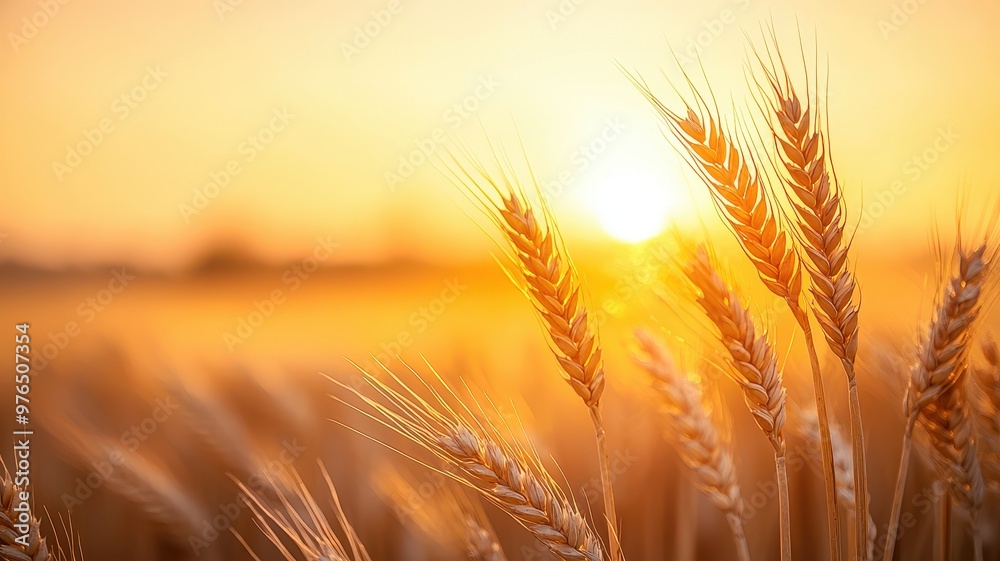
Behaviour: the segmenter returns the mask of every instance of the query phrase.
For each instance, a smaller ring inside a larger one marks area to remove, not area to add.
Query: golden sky
[[[464,214],[457,192],[418,151],[454,137],[481,146],[482,129],[511,144],[519,132],[538,177],[560,194],[553,202],[570,238],[600,240],[593,193],[626,181],[661,185],[677,217],[690,212],[688,176],[662,135],[651,111],[614,66],[616,61],[642,72],[668,101],[674,100],[659,68],[675,79],[681,75],[669,52],[673,48],[685,70],[698,70],[688,55],[699,54],[719,96],[743,96],[744,31],[756,37],[761,23],[771,17],[785,47],[797,49],[796,20],[811,45],[814,31],[830,72],[830,111],[836,164],[852,205],[852,218],[867,210],[859,245],[894,239],[925,245],[927,224],[939,215],[950,216],[959,184],[974,192],[995,191],[994,151],[1000,84],[1000,7],[994,2],[926,0],[767,1],[763,0],[656,1],[560,0],[495,2],[434,0],[268,2],[264,0],[197,0],[174,3],[50,0],[6,0],[0,7],[3,126],[0,130],[2,188],[0,258],[49,266],[127,263],[145,267],[176,268],[217,243],[241,246],[275,262],[311,252],[319,237],[337,240],[336,262],[376,262],[401,258],[426,260],[479,259],[489,243]],[[417,165],[399,167],[408,156]]]

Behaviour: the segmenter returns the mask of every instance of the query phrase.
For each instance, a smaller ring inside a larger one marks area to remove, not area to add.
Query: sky
[[[584,246],[608,239],[608,207],[628,185],[659,192],[666,222],[688,223],[705,200],[645,104],[616,66],[637,70],[670,102],[670,81],[703,68],[718,95],[738,108],[745,105],[746,36],[759,37],[761,23],[773,22],[783,48],[798,51],[797,28],[829,77],[829,111],[835,160],[863,247],[925,245],[930,223],[951,215],[960,187],[975,197],[997,191],[993,151],[1000,85],[1000,6],[993,2],[923,0],[770,1],[760,0],[659,1],[557,0],[496,2],[437,0],[302,1],[196,0],[179,3],[7,0],[0,7],[0,100],[6,126],[0,127],[0,260],[58,269],[117,263],[164,270],[181,268],[221,246],[277,263],[310,254],[325,239],[339,244],[330,263],[444,262],[488,259],[489,239],[479,232],[461,195],[426,155],[454,142],[482,150],[485,135],[517,151],[520,141],[569,238]]]

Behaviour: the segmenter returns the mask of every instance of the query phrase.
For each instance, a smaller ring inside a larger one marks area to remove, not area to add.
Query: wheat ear
[[[768,50],[768,63],[758,56],[767,83],[756,83],[763,97],[762,108],[768,120],[781,169],[778,174],[793,213],[796,236],[810,280],[810,292],[813,297],[813,312],[822,330],[829,347],[840,360],[848,381],[852,441],[854,502],[856,510],[856,558],[863,561],[868,559],[866,547],[873,540],[869,535],[867,465],[863,426],[855,370],[858,341],[859,308],[855,301],[856,281],[849,267],[850,238],[846,234],[845,205],[840,187],[830,161],[829,140],[818,109],[818,100],[812,107],[808,89],[801,99],[792,82],[772,32],[775,54]]]
[[[251,486],[238,481],[246,503],[263,534],[287,561],[297,561],[296,550],[307,560],[334,561],[372,561],[344,513],[335,488],[324,466],[320,463],[320,468],[335,510],[333,524],[317,503],[300,476],[293,468],[277,473],[260,470],[267,482],[267,489],[279,489],[278,497],[275,502]],[[235,535],[255,561],[262,561],[241,535]],[[347,537],[346,546],[338,535],[338,529]],[[291,542],[294,549],[289,548],[287,541]]]
[[[772,345],[765,335],[757,329],[747,308],[742,305],[737,295],[725,282],[715,268],[706,249],[701,246],[683,271],[696,289],[698,302],[711,322],[716,327],[720,341],[727,350],[730,375],[742,388],[746,403],[759,427],[768,439],[774,450],[779,491],[781,544],[782,561],[791,561],[790,519],[786,462],[785,456],[786,444],[784,435],[786,391],[782,384],[782,375]]]
[[[519,523],[555,554],[566,561],[599,561],[604,558],[599,541],[575,505],[546,472],[537,458],[515,442],[504,438],[498,429],[485,420],[469,420],[473,413],[465,408],[466,416],[456,412],[437,391],[424,381],[425,388],[434,393],[433,403],[423,399],[393,375],[401,389],[397,390],[366,372],[364,379],[379,395],[380,399],[368,397],[352,387],[340,384],[342,388],[358,396],[372,411],[358,409],[361,413],[429,451],[451,468],[446,474],[462,484],[477,492]]]
[[[968,373],[968,368],[963,368],[957,381],[937,399],[922,410],[918,417],[918,424],[928,433],[935,462],[950,488],[954,502],[969,512],[976,544],[975,561],[982,561],[982,549],[977,520],[985,495],[985,485],[979,459],[969,404],[966,397]]]
[[[416,528],[427,538],[448,549],[464,548],[470,561],[506,561],[505,556],[493,529],[477,500],[469,498],[463,489],[457,488],[457,484],[438,474],[440,481],[433,482],[429,496],[424,491],[427,481],[421,482],[412,475],[393,467],[387,466],[379,471],[374,478],[376,490],[386,503],[390,505],[404,523]]]
[[[994,339],[990,337],[981,341],[982,353],[986,365],[973,369],[976,390],[973,409],[980,435],[979,444],[983,473],[991,491],[995,493],[1000,492],[1000,352]]]
[[[924,410],[931,408],[929,420],[933,429],[935,416],[944,414],[957,398],[953,391],[962,379],[967,367],[970,342],[974,336],[976,321],[980,313],[982,291],[987,278],[988,261],[993,252],[984,244],[971,251],[958,249],[958,270],[947,281],[917,355],[917,360],[909,375],[904,405],[906,424],[903,437],[903,445],[896,488],[890,514],[889,533],[883,561],[892,561],[898,530],[899,519],[912,447],[913,430]]]
[[[15,484],[1,458],[0,467],[3,473],[0,482],[0,558],[7,559],[11,561],[44,561],[54,558],[50,553],[45,539],[42,535],[39,520],[32,515],[26,523],[20,519],[21,512],[15,510],[21,502],[20,495],[22,489]],[[16,526],[27,524],[28,531],[25,536]]]
[[[696,487],[722,511],[731,527],[739,561],[750,561],[750,556],[742,521],[743,503],[738,483],[731,449],[724,445],[708,412],[704,409],[701,390],[681,373],[666,350],[648,333],[637,329],[636,337],[647,358],[639,361],[640,366],[652,376],[652,387],[661,400],[667,423],[669,439],[685,464],[691,471]]]
[[[605,388],[605,377],[601,346],[597,331],[581,293],[582,289],[573,264],[559,234],[558,227],[533,174],[530,175],[530,187],[537,195],[537,204],[533,204],[517,174],[506,157],[494,152],[499,173],[492,173],[471,154],[466,154],[467,165],[463,165],[454,156],[449,173],[455,183],[476,201],[503,236],[509,249],[508,258],[517,272],[507,271],[533,304],[543,323],[553,352],[563,372],[564,378],[588,407],[596,435],[605,511],[609,532],[609,556],[612,561],[621,561],[622,556],[617,529],[618,520],[613,491],[611,463],[600,401]]]
[[[736,237],[766,287],[786,303],[803,333],[813,379],[814,397],[821,421],[821,450],[826,497],[831,556],[835,561],[840,559],[841,543],[834,466],[824,385],[809,317],[801,305],[802,279],[800,263],[791,239],[779,223],[769,200],[767,187],[753,160],[745,157],[739,145],[724,129],[718,116],[718,109],[709,105],[689,81],[695,101],[685,103],[685,116],[675,113],[659,100],[643,82],[632,77],[633,83],[652,105],[674,138],[678,141],[692,168],[708,188],[720,214]]]

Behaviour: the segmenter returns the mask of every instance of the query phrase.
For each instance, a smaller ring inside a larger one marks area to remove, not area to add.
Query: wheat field
[[[474,261],[325,262],[340,244],[321,237],[304,258],[249,258],[239,246],[218,248],[178,271],[101,267],[49,270],[10,261],[3,268],[0,308],[11,327],[15,383],[0,385],[0,428],[13,436],[0,455],[0,558],[18,561],[95,559],[418,560],[422,559],[621,561],[628,559],[893,561],[1000,560],[1000,356],[996,341],[1000,199],[968,178],[946,178],[935,201],[938,219],[906,225],[915,247],[871,237],[856,177],[838,173],[839,158],[851,159],[865,131],[840,130],[830,112],[839,88],[822,53],[822,31],[784,30],[770,18],[747,25],[730,57],[742,57],[736,77],[683,61],[684,49],[666,49],[654,67],[619,58],[607,63],[622,86],[622,103],[643,103],[646,124],[659,133],[655,154],[681,169],[690,193],[708,203],[642,240],[589,245],[538,172],[532,138],[515,124],[482,122],[479,131],[451,138],[426,155],[436,185],[455,201],[434,207],[433,220],[461,220],[485,242]],[[617,226],[641,226],[644,208],[631,207]],[[432,249],[445,255],[456,248],[439,239]]]

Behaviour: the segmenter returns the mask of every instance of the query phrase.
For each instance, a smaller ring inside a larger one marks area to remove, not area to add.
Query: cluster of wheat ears
[[[929,325],[920,333],[918,351],[911,357],[902,409],[907,420],[885,551],[875,551],[877,528],[870,513],[866,453],[856,370],[859,342],[860,291],[850,261],[852,235],[842,191],[831,161],[829,135],[816,82],[794,83],[772,33],[752,54],[747,67],[757,126],[725,125],[710,89],[700,90],[686,75],[675,108],[665,103],[634,73],[625,73],[661,119],[668,136],[712,196],[718,213],[769,291],[788,306],[808,353],[815,404],[790,417],[776,342],[727,278],[709,244],[678,243],[675,264],[683,285],[675,294],[688,300],[710,329],[723,367],[742,392],[747,407],[772,448],[779,495],[780,558],[792,559],[786,455],[786,421],[821,451],[831,560],[892,560],[913,439],[922,434],[949,492],[944,508],[959,507],[969,512],[977,561],[983,556],[977,515],[986,495],[1000,484],[1000,354],[995,343],[977,331],[993,285],[997,243],[991,221],[976,234],[958,235],[954,250],[938,255],[944,269]],[[464,547],[470,559],[499,560],[506,556],[478,502],[482,498],[516,521],[560,559],[594,561],[623,559],[602,406],[605,386],[615,375],[606,373],[593,310],[549,208],[532,175],[518,174],[503,149],[494,149],[489,167],[464,148],[443,156],[442,171],[489,217],[502,251],[506,272],[534,307],[561,373],[591,417],[603,496],[604,536],[551,474],[527,440],[493,414],[492,401],[453,391],[439,374],[364,372],[365,388],[339,383],[342,401],[430,454],[417,462],[446,480],[432,502],[418,509],[405,508],[416,482],[402,471],[379,475],[378,490],[403,518],[444,546]],[[750,560],[734,454],[699,383],[677,364],[667,344],[647,330],[636,329],[637,365],[649,374],[649,391],[660,400],[667,434],[696,486],[726,517],[740,561]],[[295,472],[269,479],[269,494],[245,488],[260,527],[287,559],[369,559],[368,554],[342,512],[331,484],[337,515],[326,516]],[[0,558],[23,561],[70,557],[49,552],[36,520],[27,545],[15,541],[13,504],[17,490],[7,477],[0,493]],[[849,394],[849,430],[842,430],[830,420],[817,346],[818,334],[836,358]],[[842,515],[851,518],[850,540],[842,535]],[[972,360],[979,343],[982,360]],[[371,429],[351,427],[369,436]]]

